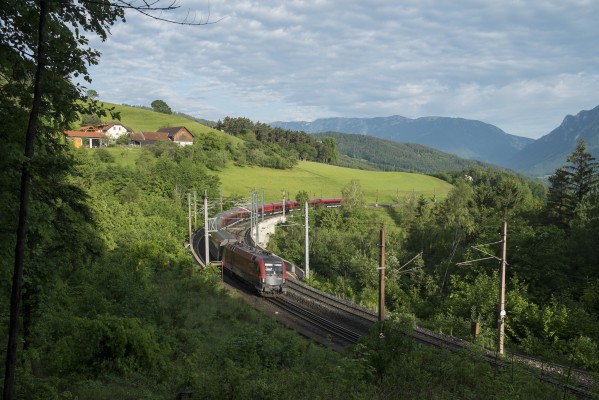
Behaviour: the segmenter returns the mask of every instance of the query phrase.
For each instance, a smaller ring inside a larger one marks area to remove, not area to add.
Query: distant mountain
[[[576,116],[569,115],[565,117],[561,125],[548,134],[535,141],[513,156],[509,163],[510,168],[532,175],[539,176],[553,174],[557,168],[566,164],[566,158],[575,149],[579,138],[584,138],[588,150],[595,158],[599,159],[599,105],[593,109],[579,112]]]
[[[474,160],[469,160],[418,144],[400,143],[365,135],[347,134],[336,132],[315,133],[318,138],[332,137],[336,140],[338,152],[343,156],[338,164],[342,166],[363,169],[372,169],[388,171],[412,171],[422,173],[428,173],[458,171],[470,167],[483,167],[487,168],[495,166]]]
[[[269,125],[286,129],[304,131],[308,133],[329,132],[337,132],[368,135],[398,142],[420,144],[468,159],[483,161],[503,166],[507,165],[514,155],[535,140],[508,134],[497,127],[480,121],[459,118],[437,117],[426,117],[411,119],[396,115],[397,116],[370,118],[334,118],[318,119],[312,122],[274,122]]]

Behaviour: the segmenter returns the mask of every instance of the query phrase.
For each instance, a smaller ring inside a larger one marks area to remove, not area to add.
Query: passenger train
[[[250,217],[250,211],[244,208],[235,208],[216,215],[217,231],[210,234],[209,252],[211,260],[221,260],[223,271],[235,276],[249,284],[261,295],[268,296],[285,293],[285,284],[287,277],[285,263],[280,257],[261,249],[244,244],[241,239],[235,236],[225,229]],[[270,203],[259,206],[257,211],[261,214],[264,209],[264,216],[269,216],[283,214],[283,210],[290,213],[302,206],[296,201],[290,201],[285,203]],[[330,198],[328,199],[315,199],[308,202],[310,206],[339,207],[341,203],[341,198]]]

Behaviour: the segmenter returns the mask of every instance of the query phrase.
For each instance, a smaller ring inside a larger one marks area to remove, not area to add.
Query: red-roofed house
[[[189,145],[193,144],[193,139],[194,135],[184,126],[179,126],[177,127],[171,127],[159,129],[158,132],[163,133],[167,133],[170,140],[181,145]]]
[[[193,144],[193,139],[194,135],[184,127],[174,127],[170,128],[164,128],[160,129],[156,132],[136,132],[131,134],[131,143],[138,146],[143,146],[160,141],[174,142],[180,145],[189,145]]]
[[[166,141],[166,142],[170,141],[166,133],[152,132],[135,132],[130,135],[132,145],[140,146],[140,147],[160,141]]]
[[[71,140],[76,148],[84,147],[89,148],[94,148],[99,147],[103,144],[104,134],[100,131],[79,130],[75,131],[66,131],[62,133],[67,139]],[[83,127],[79,129],[90,128],[88,127]]]

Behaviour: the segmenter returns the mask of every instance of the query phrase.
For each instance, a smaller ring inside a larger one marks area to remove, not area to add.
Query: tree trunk
[[[20,193],[20,204],[15,253],[15,259],[11,293],[9,336],[6,359],[6,366],[3,393],[3,400],[12,400],[15,396],[14,388],[18,339],[21,292],[24,264],[25,249],[29,203],[29,195],[31,180],[31,163],[34,153],[34,142],[41,105],[43,74],[46,62],[45,57],[46,34],[48,11],[48,5],[47,0],[41,0],[38,29],[37,65],[34,84],[34,94],[32,107],[29,118],[25,141],[24,162],[23,160]]]

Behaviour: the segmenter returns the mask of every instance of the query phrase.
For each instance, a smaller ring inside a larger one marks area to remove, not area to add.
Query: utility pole
[[[191,193],[188,193],[188,217],[189,237],[189,241],[190,247],[192,244],[192,229],[191,206]]]
[[[305,227],[305,249],[304,253],[305,259],[305,278],[308,279],[309,277],[309,219],[308,202],[306,201],[304,206]]]
[[[204,237],[205,245],[205,263],[207,266],[210,262],[209,247],[209,238],[208,215],[208,201],[207,190],[205,190],[204,197],[204,227],[205,239]]]
[[[384,223],[382,223],[380,231],[380,246],[379,271],[379,290],[378,321],[380,322],[384,321],[385,317],[385,301],[384,297],[385,291],[385,242]]]
[[[194,214],[193,212],[194,218],[194,224],[193,226],[195,231],[197,228],[197,191],[194,191]]]
[[[505,307],[505,290],[506,270],[507,260],[506,262],[507,246],[507,218],[504,218],[502,229],[502,249],[501,266],[500,287],[499,318],[498,322],[499,326],[498,351],[500,355],[504,355],[504,338],[505,318],[506,314]]]
[[[282,210],[282,214],[284,218],[285,216],[286,209],[285,211],[286,204],[286,200],[285,191],[284,189],[282,195],[283,195]]]
[[[219,189],[219,195],[220,209],[221,214],[223,211],[223,194],[222,189]]]
[[[252,235],[254,231],[254,192],[252,192],[254,191],[250,192],[250,203],[249,208],[250,216],[249,214],[250,224],[250,235]]]
[[[259,214],[258,209],[259,211],[259,201],[258,192],[254,192],[254,204],[255,210],[254,214],[255,222],[255,243],[256,247],[258,246],[259,238]]]
[[[262,201],[261,218],[262,223],[264,220],[264,211],[265,197],[264,190],[262,190]]]

